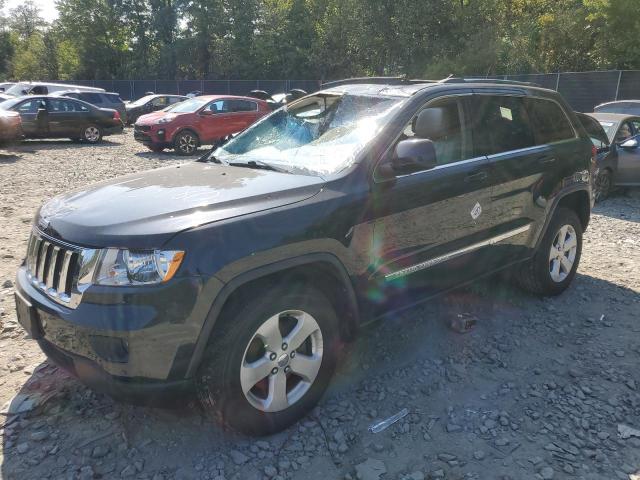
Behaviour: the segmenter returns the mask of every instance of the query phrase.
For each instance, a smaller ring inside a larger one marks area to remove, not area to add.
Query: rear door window
[[[249,112],[258,110],[258,106],[256,102],[249,101],[245,100],[229,100],[229,108],[231,112]]]
[[[522,97],[508,96],[476,95],[473,100],[474,114],[473,122],[475,155],[477,156],[497,154],[532,147],[536,144],[533,132],[533,127]]]
[[[524,101],[530,119],[534,129],[536,144],[541,145],[548,144],[575,138],[576,134],[567,116],[560,106],[555,102],[551,100],[532,98],[525,98]]]

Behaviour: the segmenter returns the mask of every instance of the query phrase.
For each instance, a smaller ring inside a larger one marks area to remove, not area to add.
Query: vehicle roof
[[[72,93],[100,93],[110,95],[121,95],[117,92],[100,91],[102,92],[85,91],[76,89],[70,89],[68,90],[62,90],[54,92],[51,93],[50,96],[64,96],[65,94]]]
[[[594,112],[587,115],[589,115],[597,119],[597,120],[613,122],[621,122],[627,119],[632,118],[636,118],[639,116],[637,115],[613,113],[606,113]]]
[[[102,92],[104,92],[104,89],[99,87],[93,87],[75,84],[58,83],[50,82],[26,81],[15,82],[15,84],[41,85],[47,86],[66,87],[69,89],[77,88],[82,89],[87,89]]]
[[[267,104],[267,102],[263,100],[258,98],[245,96],[227,95],[215,94],[217,95],[202,95],[194,98],[197,99],[211,100],[224,99],[230,99],[247,100]]]

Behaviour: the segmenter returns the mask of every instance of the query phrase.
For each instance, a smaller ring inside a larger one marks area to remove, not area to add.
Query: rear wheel
[[[518,282],[521,287],[529,292],[545,296],[553,296],[558,295],[568,288],[576,273],[580,260],[582,248],[582,224],[574,211],[560,206],[553,217],[535,255],[519,270],[517,277]]]
[[[603,169],[597,176],[595,180],[594,193],[595,201],[598,202],[605,200],[608,196],[610,192],[612,184],[612,178],[611,171],[607,169]]]
[[[87,142],[93,144],[100,142],[102,138],[102,131],[100,127],[94,124],[88,125],[83,128],[82,133],[82,139]]]
[[[262,291],[259,297],[236,303],[235,307],[227,308],[218,322],[197,380],[199,396],[207,412],[228,427],[245,433],[262,435],[277,432],[296,422],[314,407],[326,389],[334,372],[339,347],[338,320],[332,304],[323,293],[311,287],[291,287]]]
[[[199,142],[198,136],[194,132],[186,130],[177,135],[174,141],[174,148],[176,152],[180,155],[185,155],[185,156],[194,154],[198,148]]]

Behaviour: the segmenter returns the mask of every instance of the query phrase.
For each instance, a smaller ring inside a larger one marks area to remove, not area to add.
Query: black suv
[[[523,287],[540,295],[558,295],[570,285],[577,268],[591,207],[592,142],[576,117],[557,93],[529,85],[451,81],[427,83],[339,85],[305,97],[269,115],[196,162],[169,167],[108,181],[54,198],[37,212],[24,265],[18,270],[16,294],[18,318],[48,356],[97,390],[136,401],[195,389],[211,415],[237,430],[259,434],[277,431],[299,419],[315,405],[327,387],[345,342],[353,339],[360,323],[390,308],[399,308],[510,267]]]

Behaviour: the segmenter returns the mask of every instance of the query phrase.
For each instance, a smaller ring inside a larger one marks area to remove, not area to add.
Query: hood
[[[175,118],[183,114],[179,114],[171,112],[160,111],[156,111],[151,113],[145,114],[140,116],[136,122],[137,124],[142,125],[146,125],[153,124],[162,118],[169,116]]]
[[[322,178],[196,162],[134,174],[97,184],[56,197],[41,207],[36,220],[39,229],[54,237],[76,245],[99,247],[159,248],[177,232],[195,227],[301,201],[311,197],[320,191],[324,182]]]

